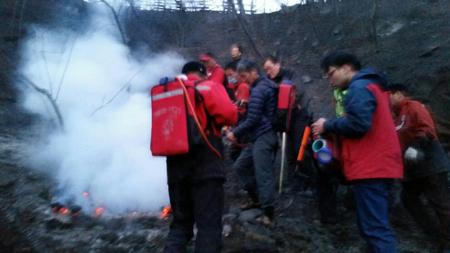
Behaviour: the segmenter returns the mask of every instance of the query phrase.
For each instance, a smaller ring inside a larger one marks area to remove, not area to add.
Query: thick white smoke
[[[47,170],[56,178],[60,201],[66,201],[83,206],[85,211],[91,211],[93,207],[101,205],[114,214],[130,211],[154,211],[168,202],[165,166],[165,159],[152,157],[149,148],[151,119],[150,102],[147,89],[164,76],[174,76],[179,72],[183,59],[179,56],[174,54],[156,55],[144,62],[133,59],[127,47],[122,44],[114,22],[108,12],[103,9],[92,11],[92,20],[89,31],[81,34],[63,30],[54,31],[39,27],[31,28],[36,32],[23,44],[21,72],[40,87],[48,90],[56,100],[64,119],[65,126],[64,131],[54,131],[44,138],[44,143],[33,143],[29,157],[34,167]],[[24,105],[26,109],[49,118],[55,118],[54,113],[46,99],[40,94],[28,89],[24,96]],[[90,193],[88,202],[82,193],[86,191]]]

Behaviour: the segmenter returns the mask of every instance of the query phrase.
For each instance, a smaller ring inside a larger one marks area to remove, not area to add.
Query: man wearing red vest
[[[223,86],[204,79],[206,72],[205,68],[200,62],[189,62],[182,68],[182,73],[186,75],[184,82],[187,90],[195,92],[195,111],[202,129],[208,140],[214,147],[208,146],[204,140],[200,140],[191,146],[188,154],[167,156],[167,172],[170,202],[173,212],[173,219],[166,242],[164,252],[171,253],[186,252],[186,246],[192,237],[194,223],[196,224],[198,231],[195,243],[195,253],[203,252],[208,253],[213,252],[220,253],[222,245],[222,215],[224,204],[224,195],[223,184],[225,179],[223,162],[216,152],[220,149],[221,141],[220,130],[222,126],[232,126],[236,124],[238,115],[236,106],[229,99]]]
[[[358,226],[361,234],[368,244],[371,253],[391,253],[396,252],[396,240],[388,219],[388,193],[393,179],[399,179],[403,177],[402,159],[399,141],[396,134],[395,127],[390,111],[389,99],[388,94],[381,89],[386,83],[385,79],[372,69],[362,69],[359,61],[354,55],[342,52],[334,52],[327,55],[321,62],[321,66],[333,87],[343,89],[348,88],[348,92],[344,100],[344,108],[345,112],[343,116],[333,120],[328,120],[320,117],[312,126],[315,135],[333,133],[340,137],[342,142],[341,158],[344,175],[351,185],[355,196],[358,222]]]

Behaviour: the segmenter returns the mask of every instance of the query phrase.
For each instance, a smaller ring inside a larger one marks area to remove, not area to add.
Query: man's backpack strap
[[[194,121],[200,133],[202,138],[210,149],[220,158],[222,158],[222,156],[220,152],[211,144],[205,132],[204,132],[197,115],[195,111],[195,104],[197,100],[197,94],[198,92],[199,99],[203,100],[203,98],[196,88],[194,89],[195,91],[195,99],[194,104],[190,97],[186,87],[184,83],[181,79],[177,78],[177,79],[184,91],[185,96],[188,108],[188,109],[191,113],[193,115]],[[203,106],[204,109],[207,115],[209,115],[208,114],[205,107]],[[194,86],[195,87],[199,83],[201,82],[197,82]],[[209,119],[208,122],[210,122]]]

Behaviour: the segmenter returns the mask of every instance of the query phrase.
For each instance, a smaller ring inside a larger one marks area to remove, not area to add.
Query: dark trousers
[[[435,235],[439,240],[439,244],[442,249],[450,249],[449,241],[450,235],[449,227],[450,225],[450,199],[449,184],[446,172],[416,179],[409,181],[403,182],[403,188],[401,197],[404,205],[414,219],[424,231],[428,235]],[[424,196],[436,215],[439,221],[439,225],[436,224],[436,220],[429,211],[421,199],[422,194]]]
[[[257,195],[257,191],[255,173],[254,165],[253,164],[252,145],[250,144],[242,149],[238,157],[233,165],[233,168],[238,176],[241,184],[244,190],[246,190],[253,201],[258,202],[259,200]]]
[[[291,189],[300,191],[312,186],[315,177],[314,172],[314,168],[312,162],[312,157],[308,149],[307,149],[303,159],[304,162],[302,163],[300,168],[297,168],[297,158],[303,135],[305,127],[309,124],[310,120],[305,113],[305,112],[294,109],[293,114],[291,120],[291,126],[289,131],[287,134],[286,151],[286,155],[287,165],[285,169],[285,176],[284,178],[286,186]]]
[[[169,185],[169,191],[170,201],[173,212],[173,220],[170,227],[170,231],[166,240],[164,253],[181,253],[186,252],[186,246],[192,237],[194,222],[198,230],[195,243],[195,253],[212,253],[221,251],[222,243],[222,216],[224,201],[223,179],[205,179],[194,183],[190,179],[185,179]]]
[[[356,181],[352,183],[352,188],[355,196],[358,225],[361,234],[368,244],[371,253],[392,253],[396,252],[396,240],[393,232],[390,226],[388,218],[388,201],[389,189],[391,184],[389,180],[376,179],[371,180],[366,180]]]
[[[237,159],[233,166],[237,173],[245,189],[249,192],[250,196],[257,195],[262,207],[265,208],[274,206],[275,198],[275,185],[274,168],[273,164],[275,157],[277,145],[277,138],[274,132],[270,131],[258,137],[254,142],[250,144],[242,150],[240,155]]]
[[[339,185],[345,180],[338,162],[334,160],[331,164],[323,166],[324,165],[317,165],[318,168],[317,173],[317,192],[320,217],[322,223],[337,223],[337,193]]]

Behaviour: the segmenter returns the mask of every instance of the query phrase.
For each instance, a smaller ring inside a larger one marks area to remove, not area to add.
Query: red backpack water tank
[[[151,89],[151,103],[152,117],[151,140],[150,148],[153,156],[166,156],[184,154],[189,153],[189,142],[187,118],[188,111],[186,106],[185,97],[185,93],[180,82],[176,80],[169,82],[166,78],[165,82],[158,84]]]
[[[295,104],[296,94],[295,86],[289,81],[283,81],[279,86],[278,90],[278,94],[277,115],[278,113],[277,120],[282,120],[278,124],[281,131],[284,132],[289,130],[290,122],[291,118],[292,110]]]

